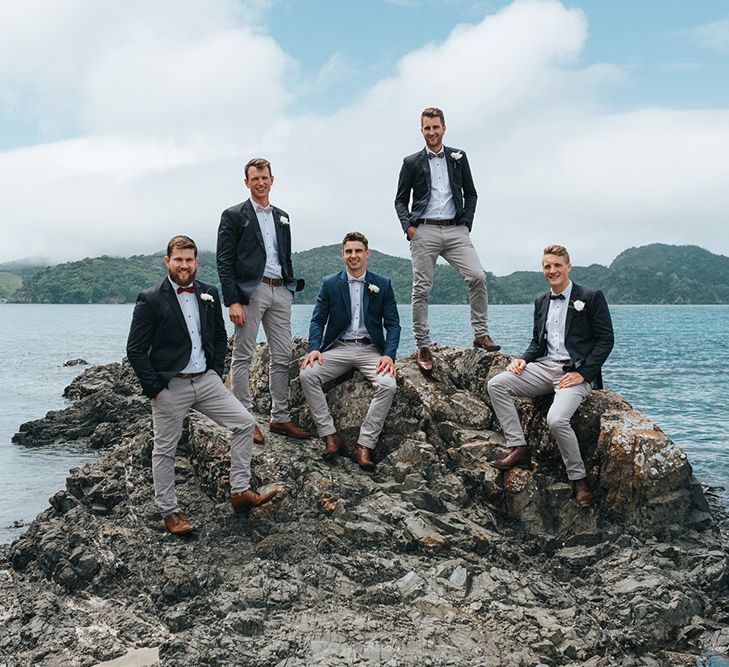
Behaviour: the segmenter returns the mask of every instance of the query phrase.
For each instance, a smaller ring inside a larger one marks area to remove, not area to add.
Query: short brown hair
[[[252,158],[245,166],[244,172],[246,181],[248,178],[248,171],[250,167],[254,167],[258,169],[268,169],[270,175],[272,175],[271,166],[270,162],[263,158]]]
[[[171,257],[173,249],[193,249],[195,253],[195,257],[197,257],[198,253],[197,247],[194,241],[190,237],[183,235],[176,235],[170,239],[167,245],[167,249],[166,256]]]
[[[547,255],[549,254],[558,256],[563,257],[566,263],[569,264],[571,263],[569,254],[567,250],[564,246],[560,245],[547,245],[543,251],[543,255]]]
[[[366,237],[362,233],[358,232],[348,232],[345,236],[342,242],[342,247],[349,242],[359,242],[363,243],[366,249],[368,249],[368,241]]]
[[[441,109],[434,107],[428,107],[422,111],[421,116],[421,126],[422,124],[422,119],[425,117],[433,118],[437,117],[440,118],[442,125],[445,126],[445,123],[443,111]]]

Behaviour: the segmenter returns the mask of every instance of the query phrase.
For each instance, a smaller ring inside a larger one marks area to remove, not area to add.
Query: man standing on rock
[[[230,469],[231,503],[235,509],[258,506],[271,500],[275,493],[259,494],[250,488],[254,418],[222,384],[227,338],[218,291],[214,286],[195,280],[198,261],[196,244],[187,236],[175,236],[169,241],[164,261],[169,274],[160,285],[145,290],[138,295],[127,343],[127,357],[140,382],[144,394],[151,399],[154,434],[152,469],[156,501],[168,532],[177,535],[191,532],[196,528],[180,510],[176,494],[174,465],[177,445],[183,430],[183,420],[191,407],[231,430],[230,445],[231,458]]]
[[[229,317],[235,326],[234,345],[231,364],[232,391],[248,412],[252,407],[249,380],[249,367],[255,351],[259,326],[263,324],[270,351],[269,384],[272,405],[269,428],[272,432],[304,440],[311,436],[291,421],[288,404],[289,365],[291,361],[291,308],[294,292],[302,290],[305,282],[294,278],[291,255],[291,240],[289,216],[286,212],[270,204],[269,196],[274,180],[269,161],[256,157],[245,165],[245,184],[251,193],[249,199],[222,212],[217,239],[217,265],[224,301],[229,310]],[[264,437],[257,424],[254,428],[254,442],[263,443]]]
[[[531,463],[531,457],[513,400],[514,396],[537,396],[554,392],[554,399],[546,418],[547,424],[558,445],[569,478],[573,483],[577,505],[584,508],[595,501],[586,478],[586,470],[581,455],[577,438],[570,424],[571,417],[593,388],[602,388],[601,368],[613,348],[614,336],[608,305],[602,292],[573,283],[569,277],[571,267],[569,254],[562,245],[549,245],[543,250],[542,269],[551,290],[535,299],[533,335],[531,342],[522,357],[512,359],[506,370],[488,381],[488,391],[495,414],[498,418],[511,451],[506,457],[491,463],[494,468],[505,470]]]
[[[300,382],[320,437],[324,439],[325,448],[323,454],[326,459],[334,458],[344,445],[344,438],[337,432],[322,388],[323,384],[344,374],[356,367],[373,385],[375,394],[361,426],[357,443],[352,452],[352,459],[367,471],[374,468],[372,452],[376,446],[396,390],[396,370],[394,362],[401,330],[395,297],[390,279],[367,270],[366,265],[370,252],[367,238],[359,232],[350,232],[344,238],[342,247],[345,269],[324,278],[311,319],[309,337],[309,353],[301,363]]]
[[[417,361],[422,373],[431,374],[433,366],[430,332],[428,322],[428,301],[433,282],[436,260],[440,256],[456,269],[468,285],[471,310],[471,323],[475,336],[473,345],[491,352],[501,349],[490,337],[487,320],[488,296],[484,271],[470,238],[477,201],[477,194],[465,151],[444,146],[443,139],[446,129],[443,112],[439,109],[430,107],[421,112],[421,131],[427,146],[417,153],[404,158],[400,173],[395,202],[395,208],[402,227],[410,243],[413,277],[412,302],[413,332],[418,350]]]

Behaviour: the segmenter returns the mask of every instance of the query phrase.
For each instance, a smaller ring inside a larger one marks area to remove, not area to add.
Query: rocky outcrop
[[[398,361],[398,392],[377,452],[378,468],[368,475],[343,456],[332,464],[322,461],[320,440],[294,441],[267,433],[266,443],[254,450],[255,485],[280,489],[276,501],[245,516],[233,515],[228,504],[227,433],[194,412],[183,435],[177,467],[178,494],[200,530],[185,540],[166,535],[153,503],[150,464],[152,437],[150,412],[126,363],[89,369],[67,388],[74,405],[24,429],[21,442],[78,437],[103,450],[98,461],[70,472],[66,489],[51,496],[50,506],[12,546],[0,577],[0,664],[92,665],[144,647],[166,665],[532,665],[694,665],[701,651],[723,652],[729,644],[728,609],[729,562],[722,514],[712,513],[683,453],[653,424],[614,393],[596,391],[577,413],[575,424],[598,498],[597,507],[579,511],[573,505],[556,448],[544,429],[545,400],[521,401],[519,409],[536,456],[532,469],[498,473],[486,461],[502,454],[503,443],[485,394],[486,382],[508,362],[499,354],[440,347],[436,354],[436,383],[423,379],[410,358]],[[356,372],[326,388],[336,423],[352,447],[371,390]],[[257,411],[265,415],[267,350],[262,345],[251,373]],[[297,420],[311,427],[293,363],[290,400]]]

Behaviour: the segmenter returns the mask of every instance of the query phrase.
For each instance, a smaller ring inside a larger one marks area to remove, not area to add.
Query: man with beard
[[[231,504],[235,510],[258,506],[271,500],[275,493],[259,494],[250,488],[254,418],[222,384],[227,339],[218,292],[215,287],[195,279],[198,263],[197,248],[193,240],[186,236],[175,236],[169,241],[164,262],[169,274],[161,283],[138,294],[127,343],[127,357],[141,384],[143,393],[151,399],[154,434],[152,469],[156,502],[163,517],[165,528],[176,536],[194,531],[195,527],[180,510],[175,490],[175,455],[188,409],[193,408],[230,430],[230,470]]]

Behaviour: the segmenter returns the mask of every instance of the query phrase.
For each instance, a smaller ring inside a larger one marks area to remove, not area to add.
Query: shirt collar
[[[564,290],[557,294],[555,294],[550,288],[550,294],[554,294],[556,296],[560,294],[564,295],[565,300],[568,301],[570,297],[572,289],[573,284],[571,280],[570,280]]]

